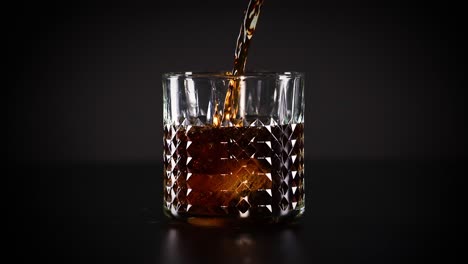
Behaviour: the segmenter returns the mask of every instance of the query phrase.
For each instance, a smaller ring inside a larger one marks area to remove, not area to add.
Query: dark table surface
[[[218,229],[196,228],[167,220],[162,213],[162,164],[148,162],[66,163],[10,163],[15,169],[8,172],[14,180],[4,187],[14,202],[7,231],[14,239],[16,260],[20,263],[27,261],[43,261],[67,263],[324,263],[396,263],[432,260],[446,260],[454,258],[463,245],[454,242],[462,224],[461,211],[454,208],[464,208],[457,189],[457,179],[466,173],[462,161],[415,161],[382,160],[356,161],[306,161],[306,213],[299,223],[290,226],[262,227],[243,229],[230,228]]]

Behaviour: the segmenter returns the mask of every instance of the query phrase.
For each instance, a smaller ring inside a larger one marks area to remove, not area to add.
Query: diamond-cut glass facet
[[[188,125],[165,125],[164,130],[164,196],[166,208],[172,212],[202,215],[240,215],[240,217],[263,216],[280,216],[291,210],[299,210],[304,206],[303,139],[303,124],[278,125],[273,121],[267,120],[253,120],[248,127],[227,127],[215,128],[207,126]]]
[[[249,202],[245,199],[244,198],[236,205],[238,206],[236,206],[238,210],[242,213],[245,213],[251,206]]]

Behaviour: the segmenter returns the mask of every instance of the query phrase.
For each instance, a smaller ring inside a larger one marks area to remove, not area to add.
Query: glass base
[[[268,226],[277,225],[292,225],[297,223],[303,216],[305,212],[304,208],[297,210],[290,211],[287,215],[275,217],[242,218],[224,217],[212,216],[214,217],[206,216],[200,216],[181,213],[175,215],[168,209],[164,207],[164,213],[168,218],[181,223],[185,223],[193,226],[206,227],[246,227],[261,226],[270,225]]]

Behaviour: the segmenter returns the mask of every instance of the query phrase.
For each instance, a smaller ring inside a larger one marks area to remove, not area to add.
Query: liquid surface
[[[249,47],[258,21],[263,0],[250,0],[243,19],[236,45],[233,71],[226,74],[232,76],[229,82],[222,112],[218,109],[218,102],[215,102],[212,125],[201,126],[183,125],[165,125],[164,132],[164,205],[167,214],[171,216],[186,219],[188,223],[199,225],[224,225],[224,220],[242,218],[248,220],[266,219],[266,222],[276,222],[300,215],[304,212],[304,124],[266,125],[260,122],[252,122],[246,127],[239,112],[239,104],[241,80],[239,76],[244,75]]]
[[[247,8],[245,12],[244,17],[237,40],[234,59],[234,66],[230,75],[237,76],[244,74],[246,65],[248,52],[251,40],[255,31],[257,23],[264,0],[250,0]],[[214,122],[215,127],[223,124],[232,124],[238,126],[242,126],[242,120],[237,118],[239,106],[238,106],[240,89],[239,86],[239,80],[234,78],[230,80],[228,90],[226,94],[224,106],[223,117],[221,121],[219,117],[215,116],[212,120],[220,120],[221,122]],[[218,111],[214,111],[216,116]]]

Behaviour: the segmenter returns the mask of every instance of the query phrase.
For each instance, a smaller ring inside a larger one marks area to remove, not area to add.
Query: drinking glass
[[[219,226],[237,224],[259,224],[289,222],[301,216],[305,212],[304,155],[304,74],[299,72],[252,72],[239,76],[234,76],[219,72],[176,72],[163,74],[163,116],[164,134],[163,138],[164,154],[163,188],[164,196],[163,207],[166,215],[196,225],[208,225]],[[231,102],[236,108],[235,116],[227,119],[224,111],[226,95],[230,84],[238,83],[238,93]]]

